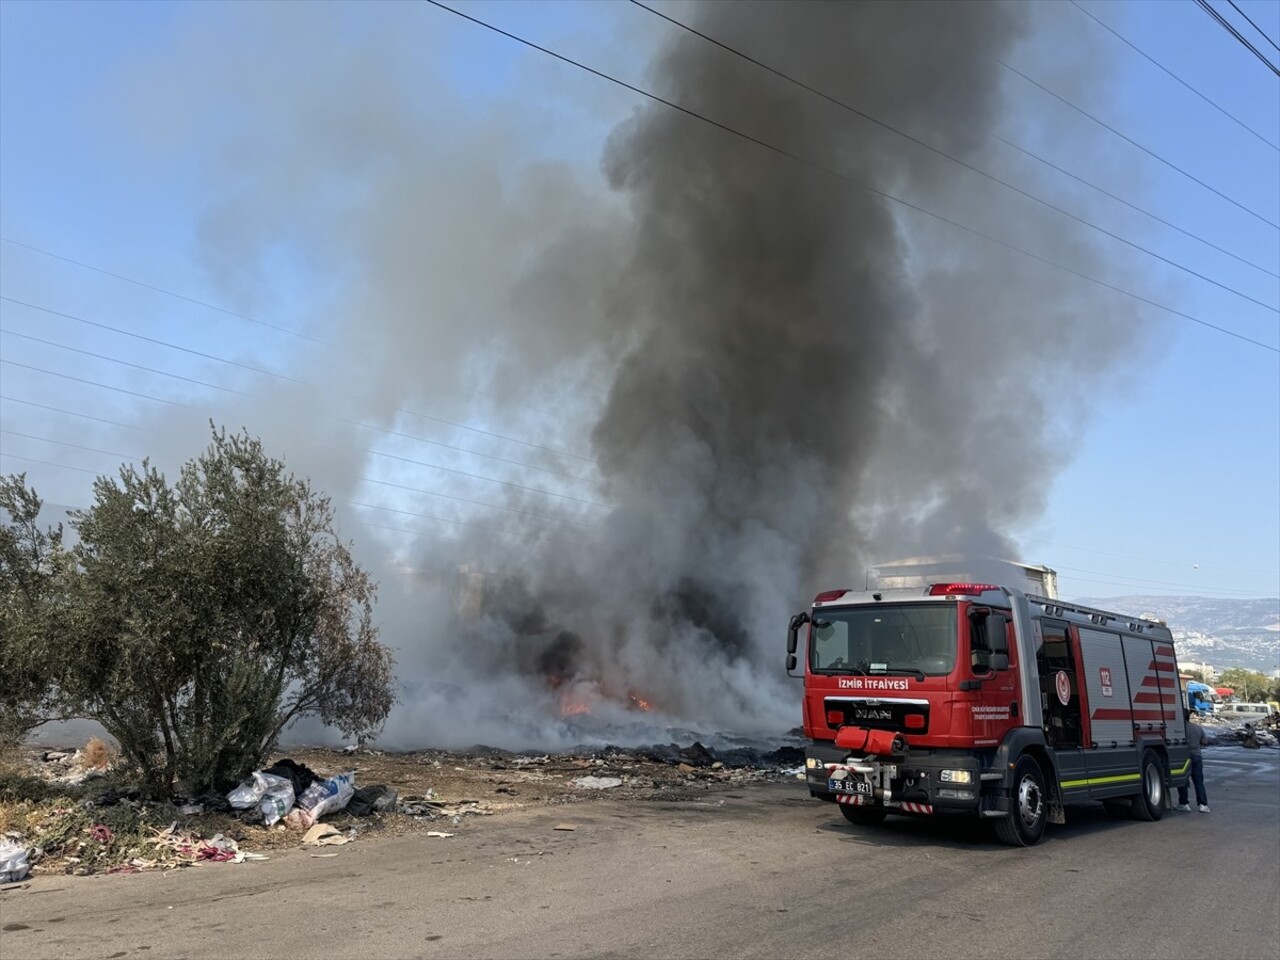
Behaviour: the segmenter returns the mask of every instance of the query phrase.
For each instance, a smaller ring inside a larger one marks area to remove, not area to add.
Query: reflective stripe
[[[1065,788],[1071,788],[1085,786],[1098,785],[1141,780],[1141,774],[1136,773],[1068,781],[1060,781],[1060,787]]]
[[[1170,770],[1171,774],[1178,775],[1187,772],[1190,766],[1190,758],[1189,756],[1181,768]]]

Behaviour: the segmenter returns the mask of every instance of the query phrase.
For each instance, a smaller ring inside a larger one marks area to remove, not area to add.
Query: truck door
[[[1039,620],[1037,660],[1044,733],[1047,743],[1055,752],[1064,800],[1087,797],[1088,783],[1082,729],[1078,663],[1066,623],[1043,618]]]

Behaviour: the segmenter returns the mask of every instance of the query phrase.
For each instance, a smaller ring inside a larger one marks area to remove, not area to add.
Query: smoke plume
[[[223,39],[238,51],[236,76],[216,81],[220,97],[243,111],[210,149],[210,203],[199,234],[203,259],[227,296],[253,314],[279,309],[264,276],[282,261],[317,304],[316,333],[337,346],[294,353],[287,382],[253,379],[254,401],[215,408],[218,420],[261,434],[269,449],[338,498],[360,555],[382,575],[383,638],[396,647],[404,693],[383,741],[391,745],[551,746],[590,736],[652,739],[657,725],[736,733],[785,730],[799,724],[798,690],[782,673],[784,625],[820,589],[861,585],[868,562],[921,553],[1017,557],[1013,533],[1037,515],[1100,381],[1142,334],[1131,306],[1114,294],[929,215],[919,208],[1114,282],[1119,269],[1086,228],[635,7],[609,13],[619,40],[576,46],[581,55],[657,50],[639,83],[664,98],[777,149],[773,150],[530,53],[516,62],[509,92],[478,103],[457,95],[458,82],[422,66],[478,29],[427,6],[366,23],[354,37],[328,8],[242,7]],[[1045,43],[1047,22],[1064,76],[1099,76],[1086,44],[1061,39],[1074,28],[1050,4],[900,3],[712,3],[666,8],[695,28],[968,163],[1052,197],[1055,188],[987,134],[1045,134],[1000,63]],[[200,446],[205,414],[152,424],[189,456]],[[195,88],[221,69],[204,26],[184,62]]]

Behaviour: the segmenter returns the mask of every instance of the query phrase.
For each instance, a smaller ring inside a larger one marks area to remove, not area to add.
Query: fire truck
[[[1049,823],[1064,824],[1066,805],[1099,800],[1112,812],[1154,822],[1171,806],[1171,788],[1187,783],[1191,766],[1172,633],[1162,622],[1075,605],[1015,588],[980,582],[936,582],[917,587],[860,591],[840,589],[817,594],[810,611],[794,615],[789,626],[787,668],[793,677],[803,655],[803,729],[806,736],[806,780],[811,796],[836,804],[847,820],[860,825],[880,824],[887,815],[963,815],[992,821],[1000,841],[1017,846],[1035,845]]]

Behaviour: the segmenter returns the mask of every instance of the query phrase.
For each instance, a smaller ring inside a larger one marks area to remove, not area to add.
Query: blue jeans
[[[1190,777],[1195,790],[1197,805],[1207,805],[1208,803],[1203,774],[1203,760],[1201,755],[1197,754],[1190,755],[1191,766]],[[1184,783],[1178,787],[1179,805],[1188,804],[1188,786]]]

